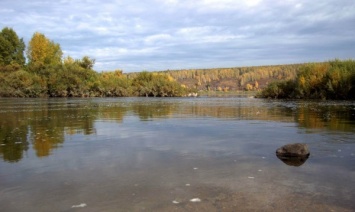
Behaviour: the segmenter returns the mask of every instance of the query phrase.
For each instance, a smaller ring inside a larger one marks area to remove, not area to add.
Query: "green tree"
[[[130,96],[132,95],[131,86],[132,83],[130,79],[129,79],[124,75],[123,75],[121,70],[116,70],[112,72],[104,72],[99,74],[99,88],[98,90],[101,94],[101,96],[116,97]]]
[[[6,74],[0,74],[0,96],[7,97],[39,97],[43,96],[46,92],[46,87],[45,83],[42,78],[37,75],[28,72],[23,70],[19,70]]]
[[[141,72],[133,79],[132,84],[133,85],[135,94],[139,96],[144,96],[148,97],[148,96],[152,95],[152,88],[153,74],[146,71],[142,71],[144,72]]]
[[[15,65],[24,66],[25,62],[24,52],[25,48],[25,45],[22,38],[20,39],[14,30],[10,28],[6,27],[5,26],[0,33],[0,66]]]
[[[78,61],[81,67],[85,69],[92,69],[95,63],[95,59],[91,59],[90,57],[86,56],[85,56],[80,60]]]
[[[355,72],[355,61],[350,60],[342,61],[338,60],[330,61],[331,66],[328,71],[324,79],[324,83],[327,90],[327,98],[332,99],[343,99],[354,98],[354,94],[355,86],[354,82]]]
[[[48,78],[48,92],[49,96],[56,97],[85,97],[92,96],[92,92],[99,86],[96,85],[98,81],[98,74],[91,69],[86,69],[82,67],[81,60],[75,60],[70,57],[68,57],[63,60],[63,65],[54,67],[54,70],[49,71],[52,72]]]

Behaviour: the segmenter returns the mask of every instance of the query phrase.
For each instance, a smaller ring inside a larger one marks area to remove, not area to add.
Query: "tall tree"
[[[6,27],[5,26],[0,33],[0,66],[13,65],[17,64],[18,65],[23,66],[25,63],[25,59],[24,55],[25,45],[22,38],[20,39],[14,30],[10,28]]]
[[[60,45],[48,39],[45,35],[38,32],[36,32],[33,36],[29,43],[27,51],[27,55],[29,62],[30,67],[34,68],[35,69],[39,69],[48,66],[53,66],[61,64],[62,56],[63,54]]]

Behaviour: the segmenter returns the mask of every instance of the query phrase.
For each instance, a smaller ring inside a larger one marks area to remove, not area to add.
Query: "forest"
[[[26,47],[24,42],[13,29],[6,27],[0,31],[0,97],[118,97],[135,96],[158,97],[172,97],[185,96],[190,92],[207,91],[225,92],[232,91],[259,91],[259,97],[267,98],[346,99],[354,99],[355,79],[355,62],[351,60],[342,61],[338,60],[316,63],[279,65],[242,67],[226,68],[174,70],[130,73],[124,73],[120,70],[98,72],[94,70],[95,59],[85,56],[79,59],[75,59],[69,56],[63,57],[63,53],[59,44],[51,40],[41,33],[35,32]]]
[[[0,33],[0,97],[112,97],[135,96],[173,97],[178,96],[184,96],[189,90],[167,75],[163,74],[147,72],[142,72],[138,74],[133,78],[129,78],[119,70],[98,73],[93,68],[96,60],[84,55],[81,59],[75,59],[69,56],[63,58],[63,53],[59,44],[49,39],[43,34],[38,32],[34,33],[26,48],[23,39],[18,37],[17,33],[12,28],[4,27]]]
[[[257,66],[247,67],[222,68],[208,69],[199,69],[177,70],[171,70],[156,72],[157,73],[167,75],[183,85],[184,87],[191,88],[195,88],[196,90],[217,91],[225,92],[238,90],[251,91],[258,91],[265,87],[269,82],[281,80],[295,79],[297,71],[302,65],[300,64],[291,64],[289,65]],[[139,73],[128,73],[128,77],[134,77]]]
[[[319,64],[312,63],[301,66],[294,79],[272,82],[260,93],[260,97],[267,98],[305,99],[329,99],[340,100],[355,99],[355,61],[350,59],[348,60],[334,60]]]

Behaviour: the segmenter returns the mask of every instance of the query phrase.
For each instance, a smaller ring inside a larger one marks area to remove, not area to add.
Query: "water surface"
[[[355,211],[355,186],[355,102],[337,101],[316,102],[308,101],[282,101],[241,98],[95,98],[91,99],[0,99],[0,203],[2,211],[189,211]],[[275,156],[275,150],[282,145],[296,142],[308,143],[312,156],[300,167],[286,165]],[[201,202],[190,202],[197,197]]]

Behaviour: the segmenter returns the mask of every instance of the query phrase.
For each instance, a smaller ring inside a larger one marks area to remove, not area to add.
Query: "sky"
[[[335,59],[355,59],[355,0],[244,0],[83,0],[0,0],[0,28],[11,27],[27,44],[35,32],[39,32],[60,45],[65,56],[70,56],[77,59],[87,55],[96,60],[94,70],[102,71],[122,70],[126,73],[130,72],[187,69],[233,67],[285,64],[324,61]]]

